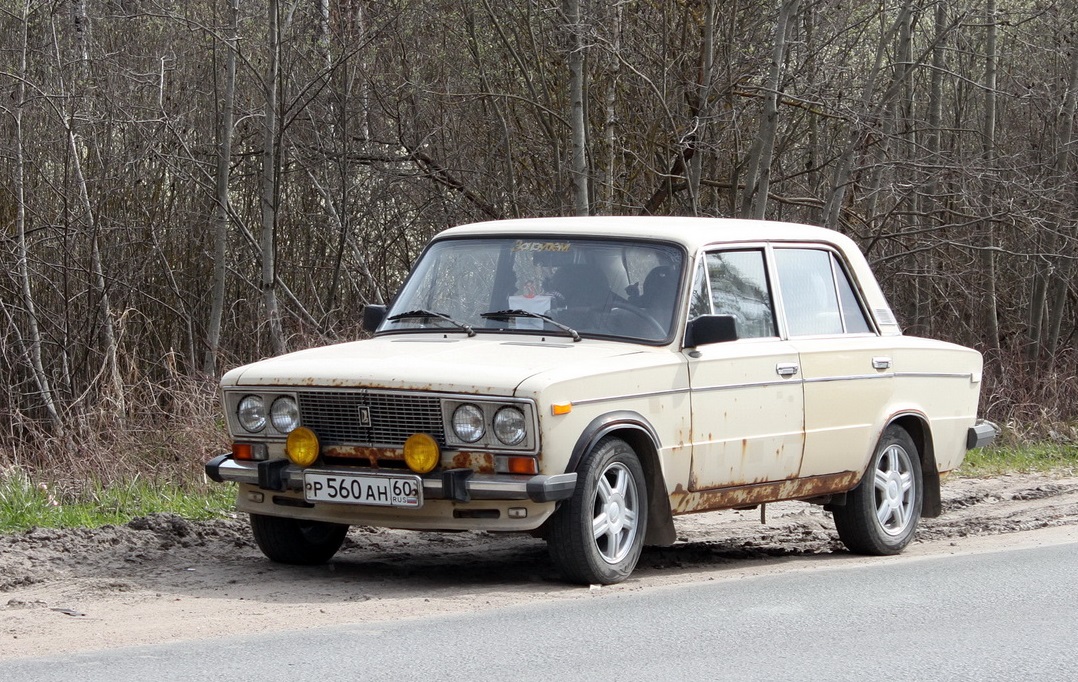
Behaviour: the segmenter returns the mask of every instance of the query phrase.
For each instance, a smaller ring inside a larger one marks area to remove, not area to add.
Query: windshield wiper
[[[507,319],[518,317],[523,317],[543,320],[568,333],[572,338],[574,342],[580,342],[581,338],[578,332],[572,328],[555,320],[551,316],[518,309],[511,309],[484,313],[479,316],[485,319]]]
[[[469,337],[474,337],[476,333],[472,327],[464,323],[458,321],[443,313],[436,312],[423,309],[417,309],[400,313],[387,318],[388,321],[396,321],[408,319],[435,318],[446,321],[466,332]]]

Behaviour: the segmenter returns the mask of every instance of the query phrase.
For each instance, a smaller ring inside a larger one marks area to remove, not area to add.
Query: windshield
[[[378,331],[453,330],[474,329],[477,333],[503,331],[613,337],[659,343],[669,338],[677,307],[676,303],[684,258],[681,250],[671,245],[640,241],[530,237],[458,239],[435,242],[422,257]]]

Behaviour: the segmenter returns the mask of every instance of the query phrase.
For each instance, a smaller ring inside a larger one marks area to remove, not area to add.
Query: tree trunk
[[[994,212],[994,193],[996,189],[994,181],[996,158],[996,88],[997,82],[996,45],[997,41],[996,0],[986,0],[985,94],[985,111],[982,134],[985,170],[982,183],[984,211],[988,218],[982,223],[981,246],[979,257],[984,274],[985,289],[983,316],[985,342],[991,353],[990,362],[1001,370],[1000,344],[997,305]]]
[[[946,63],[947,7],[945,0],[939,0],[936,5],[934,20],[934,46],[932,56],[932,65],[929,76],[929,87],[926,131],[924,135],[925,157],[927,161],[926,178],[923,191],[917,194],[918,202],[915,212],[920,218],[920,227],[926,232],[936,228],[940,222],[938,215],[941,209],[939,198],[939,169],[944,166],[941,151],[943,101],[943,79]],[[931,277],[934,270],[932,251],[916,254],[917,267],[914,288],[915,298],[914,325],[917,334],[928,336],[933,335],[934,303],[932,295]]]
[[[585,104],[585,80],[584,64],[585,50],[582,32],[580,0],[564,0],[564,10],[569,38],[569,52],[568,57],[571,142],[573,211],[578,215],[589,215],[588,173]]]
[[[1056,215],[1054,223],[1042,231],[1045,235],[1038,263],[1049,263],[1049,267],[1039,265],[1035,271],[1030,303],[1029,330],[1030,342],[1028,360],[1035,361],[1043,355],[1054,354],[1055,348],[1051,337],[1058,339],[1058,333],[1053,333],[1061,321],[1070,272],[1065,260],[1059,257],[1060,242],[1059,237],[1061,224],[1067,217]],[[1074,134],[1074,119],[1078,109],[1078,49],[1072,49],[1068,80],[1063,103],[1059,113],[1060,120],[1060,131],[1057,142],[1053,176],[1056,182],[1069,186],[1070,149],[1077,141]],[[1061,201],[1067,206],[1065,194]],[[1052,292],[1052,304],[1047,300]],[[1059,315],[1054,314],[1058,308]]]
[[[607,81],[604,99],[605,117],[604,124],[605,144],[607,152],[603,186],[602,200],[599,213],[613,214],[616,194],[617,163],[620,155],[617,145],[617,114],[616,105],[621,63],[621,38],[623,14],[623,3],[616,3],[609,18],[611,36],[606,59],[607,67]]]
[[[714,79],[715,26],[717,9],[715,0],[708,0],[704,8],[703,22],[699,62],[699,75],[694,107],[693,135],[697,148],[701,146],[707,133],[707,124]],[[704,153],[695,153],[690,160],[687,171],[687,180],[692,216],[701,214],[700,199],[700,188],[702,180]]]
[[[83,213],[83,221],[91,247],[90,277],[93,289],[98,296],[101,321],[102,340],[104,347],[104,364],[99,375],[106,380],[102,396],[104,404],[111,406],[113,415],[122,423],[126,411],[125,390],[118,363],[118,342],[112,315],[111,298],[104,274],[98,227],[86,177],[82,165],[82,159],[90,156],[79,142],[80,138],[75,129],[75,121],[86,119],[85,115],[76,116],[78,97],[85,91],[88,96],[91,81],[90,64],[90,25],[84,0],[75,0],[72,5],[73,32],[75,37],[76,57],[72,68],[74,74],[71,95],[71,110],[62,112],[72,168]]]
[[[778,124],[778,100],[782,83],[782,70],[784,64],[788,30],[792,19],[798,11],[799,0],[780,0],[776,22],[769,75],[764,98],[761,126],[748,163],[741,212],[742,216],[762,219],[765,214],[770,184],[770,168],[772,163]]]
[[[277,173],[277,140],[278,132],[277,117],[280,65],[280,39],[277,0],[269,0],[267,9],[269,46],[268,63],[265,79],[265,102],[263,126],[262,177],[261,200],[262,232],[260,243],[261,251],[261,282],[264,308],[273,354],[284,353],[285,345],[279,305],[276,290],[275,241],[276,229]]]
[[[22,11],[21,50],[19,56],[19,76],[17,80],[13,114],[15,129],[15,173],[14,182],[16,210],[15,218],[17,271],[22,302],[27,320],[29,343],[26,349],[33,379],[54,433],[58,436],[64,435],[63,422],[59,414],[50,384],[49,377],[44,368],[41,351],[42,341],[37,312],[32,291],[27,238],[26,194],[25,167],[26,163],[22,119],[26,99],[27,54],[29,47],[28,25],[30,12],[30,0],[26,0]]]
[[[848,143],[839,157],[835,167],[831,193],[825,208],[825,226],[837,229],[842,208],[853,170],[854,160],[867,135],[867,128],[852,120]],[[873,107],[872,102],[876,95],[876,86],[888,45],[897,31],[909,21],[910,5],[904,4],[892,26],[882,34],[878,44],[874,62],[865,80],[861,96],[861,106],[862,114],[869,122],[875,120],[879,112],[897,91],[896,83],[882,96],[877,104]]]
[[[234,110],[239,0],[228,0],[229,12],[229,37],[226,44],[226,69],[224,91],[222,97],[219,129],[215,192],[216,200],[214,219],[214,260],[212,293],[203,372],[212,376],[216,374],[226,287],[229,214],[229,181]]]
[[[1078,142],[1074,132],[1074,121],[1078,98],[1078,50],[1072,48],[1067,100],[1063,114],[1066,118],[1056,166],[1057,170],[1056,176],[1060,185],[1060,202],[1061,208],[1060,226],[1072,221],[1071,215],[1078,199],[1078,184],[1073,177],[1070,160],[1075,146]],[[1074,239],[1065,239],[1061,244],[1057,267],[1053,275],[1047,303],[1049,320],[1046,347],[1049,357],[1049,368],[1054,369],[1057,357],[1065,307],[1072,281],[1074,269]]]

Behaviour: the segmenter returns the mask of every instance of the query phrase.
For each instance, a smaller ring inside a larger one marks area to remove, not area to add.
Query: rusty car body
[[[774,222],[695,218],[591,217],[499,221],[449,228],[430,243],[390,307],[367,306],[364,323],[374,337],[262,360],[230,371],[222,379],[223,400],[233,448],[206,465],[211,479],[238,483],[237,508],[250,514],[255,539],[269,559],[292,563],[325,562],[337,552],[350,524],[422,530],[528,531],[546,537],[554,563],[569,581],[611,584],[629,577],[645,544],[672,544],[675,515],[795,499],[823,505],[833,513],[840,538],[855,553],[898,553],[911,541],[920,517],[940,514],[940,476],[960,465],[967,450],[990,442],[995,428],[976,418],[983,362],[976,350],[903,334],[865,258],[851,239],[823,228]]]

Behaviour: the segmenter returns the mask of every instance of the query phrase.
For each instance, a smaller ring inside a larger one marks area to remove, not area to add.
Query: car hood
[[[267,359],[234,369],[222,377],[222,386],[270,386],[353,387],[511,395],[524,380],[547,371],[568,369],[579,364],[582,373],[603,359],[640,353],[642,349],[627,344],[588,339],[575,343],[566,338],[527,336],[449,336],[430,334],[388,335],[366,340],[309,349]]]

